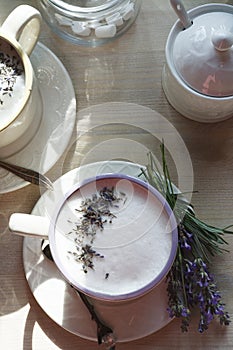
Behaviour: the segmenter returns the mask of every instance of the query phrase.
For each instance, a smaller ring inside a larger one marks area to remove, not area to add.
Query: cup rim
[[[95,299],[106,301],[127,301],[144,295],[158,285],[165,277],[169,271],[174,261],[176,254],[178,242],[178,235],[177,222],[174,214],[168,203],[159,191],[143,180],[132,176],[118,173],[107,173],[88,178],[81,182],[74,185],[65,195],[57,207],[50,223],[49,231],[48,235],[50,244],[50,248],[56,265],[64,277],[74,288]],[[171,247],[168,259],[159,274],[149,283],[137,290],[123,294],[115,295],[110,295],[106,293],[96,292],[90,291],[89,289],[82,286],[72,276],[67,274],[67,272],[58,256],[56,249],[55,232],[55,224],[59,215],[59,213],[65,202],[74,192],[80,189],[84,186],[93,182],[97,182],[98,180],[111,179],[124,179],[133,182],[137,185],[141,186],[146,189],[159,200],[163,207],[163,209],[168,216],[168,220],[171,226],[171,236],[172,234]]]
[[[28,101],[30,97],[32,89],[33,83],[33,69],[29,58],[25,52],[23,50],[18,42],[12,37],[5,32],[1,30],[0,31],[0,41],[3,40],[9,43],[16,51],[22,61],[23,67],[24,67],[25,79],[24,93],[24,97],[22,100],[21,105],[18,111],[10,116],[1,126],[1,122],[0,125],[0,132],[4,130],[8,127],[20,116]]]

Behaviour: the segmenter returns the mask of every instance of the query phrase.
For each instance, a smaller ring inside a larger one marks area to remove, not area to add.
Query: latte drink
[[[6,124],[12,120],[12,116],[17,116],[22,107],[25,94],[25,77],[24,68],[20,57],[17,52],[7,41],[0,39],[0,125]]]
[[[125,300],[142,295],[152,288],[162,280],[170,268],[176,252],[176,229],[166,202],[139,182],[130,180],[126,178],[108,177],[88,184],[73,193],[67,200],[60,210],[55,224],[56,228],[51,244],[56,263],[64,275],[72,284],[88,294],[94,297],[106,300]],[[104,208],[103,202],[98,202],[99,191],[107,191],[104,195],[110,201],[109,212],[105,207],[102,221],[97,213],[97,201],[100,207]],[[90,226],[90,222],[86,220],[91,207],[91,220],[97,222],[97,227]],[[114,201],[110,192],[114,187]]]

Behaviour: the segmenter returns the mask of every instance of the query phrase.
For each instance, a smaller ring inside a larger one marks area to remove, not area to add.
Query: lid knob
[[[211,39],[214,46],[218,51],[226,51],[228,50],[232,47],[233,43],[233,33],[224,31],[214,31],[214,32]]]

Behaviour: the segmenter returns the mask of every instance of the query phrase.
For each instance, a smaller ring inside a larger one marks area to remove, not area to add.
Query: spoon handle
[[[192,24],[192,22],[181,0],[170,0],[170,2],[172,6],[178,17],[182,23],[185,29],[191,26]]]
[[[46,189],[53,190],[53,186],[51,181],[45,176],[36,171],[26,168],[1,161],[0,162],[0,167],[1,167],[10,172],[16,175],[24,180],[33,184],[45,187]]]
[[[97,335],[98,343],[99,345],[103,343],[107,346],[106,350],[115,350],[116,348],[116,340],[113,333],[112,329],[104,324],[99,318],[95,311],[94,307],[93,306],[89,301],[87,297],[81,292],[77,290],[75,291],[78,293],[81,300],[84,304],[88,310],[91,317],[95,322],[97,327]],[[51,261],[54,262],[53,258],[48,241],[43,239],[41,243],[41,246],[42,252],[46,258],[47,258]]]

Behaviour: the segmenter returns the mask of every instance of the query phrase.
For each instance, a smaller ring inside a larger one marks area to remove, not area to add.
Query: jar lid
[[[120,1],[116,0],[90,0],[86,1],[80,0],[65,0],[67,1],[59,0],[51,0],[51,4],[52,3],[56,6],[63,9],[64,10],[72,12],[82,12],[86,13],[100,11],[110,8],[115,5]]]
[[[209,96],[218,97],[225,97],[233,95],[233,6],[217,6],[213,6],[211,13],[211,7],[206,6],[205,11],[193,18],[192,19],[192,25],[183,30],[180,30],[175,39],[173,46],[173,60],[177,72],[187,85],[198,92]]]

